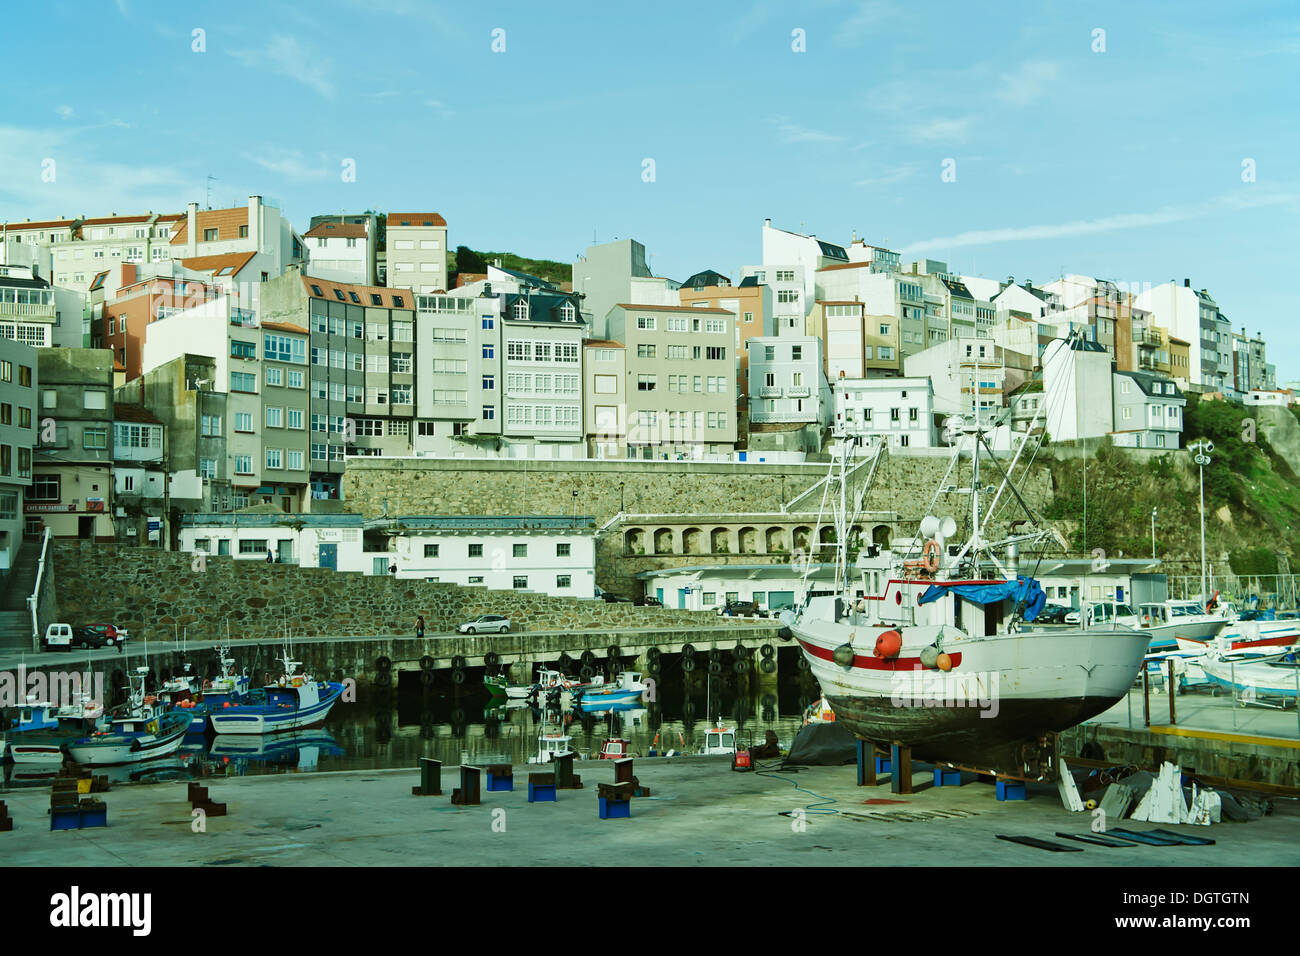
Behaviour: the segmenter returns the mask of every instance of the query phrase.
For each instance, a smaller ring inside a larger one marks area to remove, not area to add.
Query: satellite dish
[[[929,539],[934,537],[939,531],[941,527],[940,521],[936,516],[928,515],[922,519],[920,526],[920,530],[922,537]]]
[[[945,540],[951,538],[955,533],[957,529],[957,525],[954,519],[950,516],[943,519],[940,525],[940,533]]]

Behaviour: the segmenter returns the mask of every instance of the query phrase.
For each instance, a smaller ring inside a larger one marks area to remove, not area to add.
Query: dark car
[[[111,624],[97,624],[77,628],[73,635],[73,644],[83,648],[98,648],[114,646],[129,639],[129,635],[125,629],[119,629]]]
[[[632,601],[636,606],[658,607],[662,607],[664,603],[658,598],[651,595],[644,595]]]
[[[756,602],[750,601],[736,601],[732,602],[728,602],[723,606],[719,608],[718,613],[725,616],[759,616],[761,612]]]
[[[1040,611],[1035,620],[1036,623],[1059,624],[1065,623],[1065,617],[1072,610],[1064,606],[1052,604],[1046,604],[1041,612]]]
[[[607,591],[602,591],[601,596],[606,603],[632,603],[631,599],[611,593]]]

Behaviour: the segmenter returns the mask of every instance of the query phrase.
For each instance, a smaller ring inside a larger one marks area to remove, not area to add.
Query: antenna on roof
[[[215,177],[209,174],[206,178],[207,183],[205,193],[205,206],[209,211],[212,208],[210,198],[211,184],[215,181],[219,181]]]

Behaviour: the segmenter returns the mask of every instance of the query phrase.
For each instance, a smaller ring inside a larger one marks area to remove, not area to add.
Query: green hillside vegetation
[[[571,283],[572,271],[571,265],[550,260],[529,258],[506,252],[480,252],[472,250],[465,246],[458,246],[454,254],[449,257],[448,273],[486,273],[488,264],[495,264],[499,258],[501,267],[527,273],[548,281],[559,287]]]
[[[1157,507],[1156,549],[1170,573],[1199,573],[1200,537],[1198,467],[1169,453],[1142,461],[1113,446],[1107,438],[1087,460],[1086,473],[1087,517],[1084,523],[1084,469],[1079,457],[1050,461],[1055,497],[1045,516],[1070,527],[1071,548],[1088,554],[1098,547],[1113,557],[1151,555],[1151,510]],[[1233,571],[1239,574],[1277,573],[1276,551],[1288,554],[1292,569],[1300,552],[1300,480],[1262,435],[1252,437],[1253,418],[1246,407],[1223,401],[1201,402],[1189,394],[1184,421],[1184,445],[1203,437],[1215,443],[1211,464],[1205,468],[1206,550],[1211,562],[1228,551]]]

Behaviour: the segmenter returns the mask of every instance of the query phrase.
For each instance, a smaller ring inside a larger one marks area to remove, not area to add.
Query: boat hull
[[[342,694],[343,684],[329,683],[330,692],[316,703],[305,707],[284,708],[257,704],[242,704],[211,711],[208,718],[216,734],[233,734],[252,735],[280,733],[315,726],[323,723],[332,707]]]
[[[68,752],[73,761],[84,766],[108,766],[143,762],[175,753],[180,747],[188,727],[188,718],[182,719],[180,715],[166,714],[159,718],[160,729],[157,734],[136,735],[106,734],[98,738],[84,738],[68,745]]]

